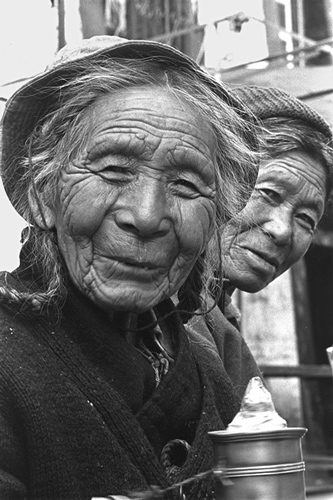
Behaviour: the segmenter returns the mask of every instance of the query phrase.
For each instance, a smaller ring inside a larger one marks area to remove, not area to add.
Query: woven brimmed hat
[[[316,130],[321,133],[330,141],[332,141],[332,129],[325,119],[313,109],[297,98],[278,88],[272,87],[250,86],[240,86],[232,89],[238,96],[261,121],[273,117],[290,118],[303,121]]]
[[[42,73],[31,79],[23,86],[8,100],[2,119],[1,172],[3,184],[7,194],[16,209],[20,212],[13,199],[13,190],[22,177],[23,170],[20,166],[22,157],[26,155],[26,148],[27,140],[37,124],[42,123],[45,118],[52,110],[56,109],[59,98],[58,86],[70,81],[76,77],[79,71],[75,61],[84,59],[94,61],[116,58],[139,59],[156,57],[168,67],[176,68],[182,67],[191,72],[225,102],[231,106],[244,118],[252,120],[253,116],[230,89],[219,83],[191,59],[183,53],[168,45],[159,42],[140,40],[128,40],[113,36],[96,36],[82,41],[78,45],[72,46],[68,45],[59,51],[51,65]],[[244,138],[254,150],[258,147],[257,140],[254,133],[249,132]],[[255,183],[255,175],[250,181]],[[26,188],[22,184],[22,191]]]

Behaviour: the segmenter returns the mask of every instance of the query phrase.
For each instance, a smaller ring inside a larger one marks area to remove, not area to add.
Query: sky
[[[11,0],[0,2],[0,61],[1,65],[0,82],[0,97],[8,98],[23,83],[16,81],[28,78],[43,71],[52,58],[57,49],[58,40],[57,35],[57,26],[58,22],[57,9],[52,7],[50,0]],[[26,225],[24,220],[15,212],[6,196],[1,181],[0,184],[0,270],[13,270],[18,264],[18,256],[20,248],[20,237],[21,231]],[[80,39],[80,30],[77,13],[77,0],[67,0],[67,38],[69,42],[74,42]],[[4,108],[4,102],[0,100],[0,116]],[[16,82],[9,85],[10,82]]]
[[[0,81],[1,91],[0,96],[7,98],[18,88],[19,84],[7,85],[7,83],[31,76],[42,71],[56,49],[57,40],[56,33],[57,20],[56,9],[51,9],[51,2],[46,0],[15,0],[0,3],[0,56],[1,68]],[[0,230],[1,234],[0,255],[0,270],[13,270],[17,265],[20,246],[20,233],[25,224],[23,220],[14,210],[6,197],[1,182],[0,187]],[[3,112],[4,103],[0,102],[0,114]]]

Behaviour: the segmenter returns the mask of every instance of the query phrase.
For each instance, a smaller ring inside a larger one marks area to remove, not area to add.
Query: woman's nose
[[[261,226],[267,234],[274,240],[277,245],[285,245],[290,243],[292,236],[293,229],[292,220],[290,215],[288,211],[284,210],[272,210],[270,218]]]
[[[141,182],[137,183],[134,189],[121,196],[120,206],[116,212],[115,219],[118,226],[127,231],[133,232],[142,238],[161,236],[165,235],[170,230],[171,226],[170,212],[164,187],[162,181],[153,179],[143,179]]]

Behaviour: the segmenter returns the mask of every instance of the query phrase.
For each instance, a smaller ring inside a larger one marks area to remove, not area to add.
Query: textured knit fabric
[[[223,429],[239,409],[241,397],[250,378],[258,374],[258,368],[240,335],[216,309],[206,321],[198,317],[193,319],[185,329],[176,313],[164,321],[175,334],[175,362],[156,390],[153,371],[146,359],[132,346],[116,328],[111,329],[108,317],[73,288],[69,292],[61,319],[49,314],[35,316],[27,312],[19,314],[3,306],[0,311],[0,500],[87,500],[93,497],[147,490],[150,485],[166,487],[172,483],[160,461],[160,454],[166,444],[175,439],[185,440],[190,446],[186,461],[179,466],[172,481],[180,481],[212,468],[212,447],[207,433],[211,430]],[[194,482],[186,490],[189,499],[213,498],[213,479],[209,478]],[[31,285],[29,271],[0,274],[0,287],[6,282],[20,290]],[[163,315],[174,307],[170,300],[160,304],[159,313]]]
[[[271,87],[249,86],[241,86],[233,89],[237,94],[257,117],[262,120],[273,117],[278,117],[298,119],[307,123],[313,128],[324,135],[330,142],[332,139],[332,131],[330,125],[313,109],[297,98],[278,88]]]

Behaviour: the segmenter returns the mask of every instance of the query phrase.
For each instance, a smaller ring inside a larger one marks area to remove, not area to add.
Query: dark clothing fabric
[[[229,279],[225,278],[223,281],[223,288],[221,296],[219,299],[217,304],[223,314],[234,327],[240,330],[240,326],[241,314],[238,308],[233,305],[231,296],[235,290],[235,287],[231,283]]]
[[[231,296],[226,293],[225,300],[224,310],[222,311],[224,315],[232,325],[236,327],[239,331],[240,329],[240,324],[241,314],[239,310],[233,305]]]
[[[223,429],[239,409],[241,397],[250,378],[259,374],[257,366],[241,336],[216,308],[206,321],[196,316],[185,328],[176,312],[163,321],[173,334],[175,346],[174,360],[168,373],[156,389],[154,372],[150,364],[116,327],[111,327],[107,315],[96,307],[72,287],[59,319],[51,310],[37,316],[27,312],[20,313],[7,307],[0,307],[0,500],[87,500],[93,497],[147,490],[151,484],[165,489],[172,483],[159,459],[163,448],[172,439],[183,439],[190,445],[188,453],[171,481],[180,481],[212,468],[212,447],[207,433],[211,430]],[[30,288],[35,277],[26,269],[10,274],[0,273],[0,288],[7,282],[18,290]],[[189,499],[214,498],[212,477],[190,483],[186,490]],[[160,316],[174,309],[170,300],[157,307]]]

